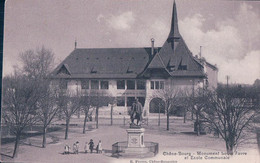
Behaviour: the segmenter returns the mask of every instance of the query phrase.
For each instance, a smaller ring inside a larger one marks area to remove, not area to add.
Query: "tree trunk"
[[[99,111],[99,107],[97,107],[96,110],[96,129],[98,129],[98,117]]]
[[[160,126],[160,112],[159,110],[158,121],[158,126]]]
[[[191,116],[191,120],[195,119],[194,118],[193,114],[194,110],[193,106],[192,105]]]
[[[167,108],[167,130],[169,130],[169,108]]]
[[[199,116],[197,112],[196,115],[196,124],[197,132],[197,136],[201,135],[200,134],[200,127]]]
[[[226,146],[227,154],[229,155],[233,155],[233,145],[230,145],[228,141],[226,141]]]
[[[186,123],[186,108],[184,108],[184,118],[183,116],[184,120],[183,123]]]
[[[13,157],[14,158],[18,156],[19,144],[21,133],[17,133],[16,136],[15,144],[13,154],[12,158]]]
[[[66,126],[65,135],[65,139],[69,138],[68,137],[68,132],[69,128],[70,118],[67,118],[66,121]]]
[[[111,117],[111,127],[113,124],[113,105],[111,105],[111,115],[110,113]]]
[[[87,117],[88,113],[85,113],[85,115],[83,127],[83,134],[85,134],[86,126]]]
[[[80,109],[78,109],[78,116],[77,114],[79,120],[80,116]]]
[[[46,146],[46,136],[47,130],[47,126],[43,126],[43,137],[42,148],[45,148]]]

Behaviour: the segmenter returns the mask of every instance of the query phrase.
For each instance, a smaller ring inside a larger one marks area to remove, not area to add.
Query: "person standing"
[[[64,154],[69,154],[70,146],[66,144],[64,148]]]
[[[77,150],[76,152],[77,149],[76,144],[75,142],[73,145],[73,153],[76,154],[77,154]]]
[[[100,139],[99,141],[97,150],[98,152],[96,153],[102,153],[102,144]]]
[[[86,142],[84,148],[85,153],[88,153],[89,146],[88,142]]]
[[[76,154],[78,154],[79,150],[79,142],[77,141],[75,145],[76,145]]]
[[[94,143],[92,139],[90,139],[89,145],[90,153],[92,153],[94,148]]]

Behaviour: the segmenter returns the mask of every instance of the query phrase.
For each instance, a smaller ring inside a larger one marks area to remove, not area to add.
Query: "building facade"
[[[54,84],[59,85],[62,89],[79,94],[95,92],[99,92],[106,96],[111,96],[116,97],[116,102],[115,113],[126,114],[134,99],[138,98],[143,105],[146,114],[153,113],[158,111],[153,99],[161,98],[158,93],[173,89],[184,89],[191,91],[199,87],[206,87],[210,89],[216,88],[217,84],[217,77],[218,71],[217,67],[209,63],[204,59],[193,55],[188,48],[184,40],[179,32],[178,25],[176,6],[174,1],[172,14],[171,27],[168,37],[162,47],[154,48],[154,40],[151,38],[151,47],[135,48],[107,48],[91,49],[75,48],[67,58],[52,72],[50,76]]]

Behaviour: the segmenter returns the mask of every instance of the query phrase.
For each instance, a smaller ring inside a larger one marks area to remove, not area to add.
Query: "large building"
[[[79,93],[90,92],[101,92],[108,95],[116,97],[116,103],[115,112],[120,114],[125,114],[135,98],[138,98],[140,102],[144,105],[144,109],[147,114],[158,111],[158,106],[154,104],[154,99],[159,99],[156,94],[162,90],[166,91],[175,88],[187,89],[191,91],[199,87],[204,87],[213,88],[217,86],[217,77],[218,69],[213,65],[207,62],[203,59],[193,55],[187,46],[178,29],[178,24],[176,6],[174,1],[172,14],[171,27],[169,34],[162,47],[155,48],[153,38],[151,41],[151,47],[133,48],[105,48],[93,49],[75,48],[67,58],[51,73],[51,77],[54,83],[59,84],[61,88]]]

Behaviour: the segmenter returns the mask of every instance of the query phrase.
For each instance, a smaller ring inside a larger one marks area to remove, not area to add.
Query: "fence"
[[[119,157],[126,153],[126,149],[128,148],[127,143],[127,141],[123,141],[125,142],[118,142],[112,145],[112,156],[115,157]],[[142,150],[144,151],[148,151],[145,153],[153,153],[154,157],[157,153],[158,155],[159,149],[159,144],[154,142],[144,142],[145,147],[139,147],[144,149]],[[145,155],[144,153],[143,155]],[[142,156],[142,153],[141,154]]]

